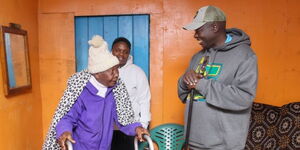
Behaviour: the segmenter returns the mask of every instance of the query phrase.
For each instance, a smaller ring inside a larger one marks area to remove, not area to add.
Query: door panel
[[[148,17],[138,16],[134,16],[134,21],[133,30],[134,28],[133,35],[134,39],[133,42],[134,44],[132,49],[133,49],[134,63],[138,64],[145,72],[148,78],[149,76],[149,35],[145,35],[149,30],[149,23],[147,23]]]
[[[88,29],[88,18],[86,17],[80,17],[75,19],[75,46],[76,67],[76,71],[80,71],[87,67],[88,61],[88,44],[87,42],[89,38]]]
[[[87,67],[88,57],[88,45],[87,41],[92,38],[93,35],[98,34],[102,36],[107,41],[109,49],[111,49],[112,44],[115,38],[120,37],[125,37],[130,41],[132,45],[131,50],[131,55],[134,57],[133,62],[137,65],[143,69],[149,80],[149,15],[124,15],[120,16],[104,16],[82,17],[75,17],[75,27],[76,61],[76,70],[81,71]]]

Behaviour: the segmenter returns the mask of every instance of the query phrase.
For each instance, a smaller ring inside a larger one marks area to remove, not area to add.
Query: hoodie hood
[[[129,55],[127,60],[126,64],[122,67],[119,69],[125,68],[130,65],[133,64],[133,56]]]
[[[249,46],[251,45],[251,42],[249,37],[246,33],[239,29],[236,28],[226,29],[226,34],[229,34],[232,38],[232,40],[230,42],[226,43],[223,45],[219,47],[215,48],[216,50],[221,51],[226,51],[243,44],[245,44]]]

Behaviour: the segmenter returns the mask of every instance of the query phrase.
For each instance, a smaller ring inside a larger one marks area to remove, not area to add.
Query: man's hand
[[[138,127],[135,129],[137,137],[137,139],[141,142],[145,141],[143,138],[143,134],[145,134],[149,136],[150,136],[150,135],[147,129],[143,129],[145,128],[138,126],[140,127]]]
[[[199,81],[199,79],[203,78],[203,76],[201,74],[197,73],[193,70],[190,70],[188,71],[184,74],[183,79],[184,82],[188,88],[189,89],[195,88],[197,84]]]
[[[59,137],[58,142],[62,149],[63,150],[67,150],[66,141],[68,140],[72,143],[73,143],[74,145],[75,141],[72,137],[71,133],[67,131],[65,132]]]

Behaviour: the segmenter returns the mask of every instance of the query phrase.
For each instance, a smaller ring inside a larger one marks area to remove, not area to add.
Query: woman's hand
[[[145,134],[149,136],[150,136],[150,135],[147,129],[144,129],[144,128],[140,126],[136,128],[135,131],[136,131],[137,139],[141,142],[145,141],[143,138],[144,133]]]
[[[73,143],[74,145],[75,141],[72,137],[72,133],[67,131],[65,132],[59,137],[58,142],[62,149],[63,150],[67,150],[66,141],[68,140],[72,143]]]

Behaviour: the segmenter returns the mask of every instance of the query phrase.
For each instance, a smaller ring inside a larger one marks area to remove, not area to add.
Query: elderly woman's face
[[[119,70],[118,72],[119,65],[117,65],[105,71],[93,74],[93,75],[99,83],[100,83],[107,87],[111,87],[115,85],[118,79],[119,75]]]

